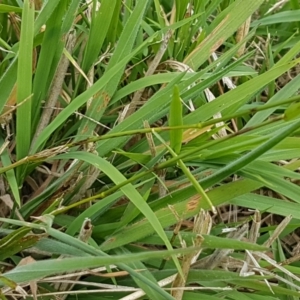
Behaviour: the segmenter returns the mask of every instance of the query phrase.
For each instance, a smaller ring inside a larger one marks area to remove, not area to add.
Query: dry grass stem
[[[35,133],[34,138],[33,136],[31,147],[33,147],[35,142],[37,138],[49,123],[53,112],[54,111],[48,107],[55,107],[63,85],[65,77],[69,64],[69,60],[64,54],[61,58],[59,63],[50,89],[48,98],[46,101],[45,106],[49,109],[44,109],[40,118],[40,120]],[[68,52],[71,52],[74,47],[76,39],[76,36],[74,32],[70,32],[66,38],[66,48]]]
[[[146,77],[152,75],[155,71],[160,63],[162,58],[164,54],[167,49],[168,43],[172,35],[172,31],[170,30],[163,36],[161,45],[159,49],[154,58],[149,65],[148,69],[145,74],[144,76]],[[126,118],[132,114],[135,110],[137,106],[137,102],[140,102],[144,91],[144,89],[143,89],[136,92],[135,93],[131,101],[128,105],[128,110],[126,107],[126,113],[123,118]]]
[[[178,273],[172,285],[173,289],[171,293],[173,297],[177,300],[181,300],[183,297],[184,289],[177,289],[186,286],[186,282],[189,272],[191,265],[196,262],[201,252],[201,250],[196,253],[197,254],[193,253],[189,254],[183,256],[181,267],[182,267],[183,277]],[[194,246],[200,247],[203,241],[202,234],[208,235],[212,227],[212,221],[211,217],[209,213],[203,210],[195,217],[194,221],[194,225],[193,232],[197,235],[193,242]]]

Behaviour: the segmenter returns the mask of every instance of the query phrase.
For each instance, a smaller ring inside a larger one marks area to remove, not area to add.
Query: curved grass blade
[[[163,227],[168,227],[178,223],[178,217],[174,215],[174,209],[182,219],[186,219],[196,215],[201,209],[208,209],[210,206],[206,203],[202,203],[199,195],[195,195],[195,188],[191,185],[190,187],[181,189],[169,194],[168,195],[153,202],[150,205],[156,216],[159,220]],[[143,217],[143,219],[124,228],[118,231],[101,245],[101,249],[105,251],[119,247],[152,235],[155,232],[147,219]],[[215,206],[220,205],[229,201],[236,197],[257,189],[261,187],[261,183],[250,180],[240,180],[212,189],[207,193],[212,202]],[[168,209],[169,204],[173,206],[173,210]],[[97,232],[97,226],[94,231]]]
[[[165,243],[168,250],[172,250],[173,249],[167,237],[161,224],[154,213],[137,190],[130,184],[129,184],[120,188],[122,191],[128,198],[140,211],[147,219],[157,233]],[[108,176],[116,185],[120,184],[126,180],[125,176],[121,173],[113,166],[106,160],[101,157],[95,155],[91,153],[85,152],[77,152],[73,152],[68,154],[63,154],[56,157],[58,159],[75,159],[82,160],[98,168]],[[173,256],[174,262],[179,272],[181,272],[181,268],[177,258]]]
[[[144,260],[151,258],[160,258],[181,253],[188,253],[196,249],[180,249],[178,250],[165,250],[149,252],[128,254],[124,255],[108,256],[96,256],[90,257],[86,256],[78,258],[74,258],[54,259],[35,262],[27,265],[19,266],[8,272],[4,274],[4,277],[14,281],[18,283],[21,282],[26,282],[38,279],[59,273],[63,270],[69,272],[84,269],[102,266],[105,266],[109,264],[121,264],[128,263],[133,261],[137,261]],[[169,297],[165,299],[174,299]]]
[[[293,214],[295,218],[300,218],[299,207],[299,203],[288,203],[278,199],[248,193],[262,187],[263,183],[247,179],[236,181],[220,186],[208,192],[209,197],[215,206],[223,204],[229,201],[230,203],[242,206],[285,216]],[[199,200],[199,197],[195,197],[195,192],[193,187],[189,187],[173,192],[165,197],[151,203],[151,207],[164,227],[172,226],[178,221],[174,215],[166,206],[173,205],[175,210],[182,213],[182,217],[188,218],[196,214],[203,206]],[[113,248],[133,242],[132,237],[132,232],[136,233],[135,239],[142,239],[154,233],[153,229],[146,219],[143,219],[119,231],[108,241],[103,244],[101,248],[106,251]],[[203,208],[210,208],[206,203]],[[293,169],[299,168],[297,164]],[[98,231],[96,226],[95,231]]]
[[[93,256],[94,257],[84,257],[87,259],[89,258],[89,262],[85,261],[86,262],[79,266],[76,262],[78,262],[78,258],[73,258],[73,262],[69,259],[65,260],[54,260],[57,262],[53,265],[51,260],[36,263],[18,267],[9,272],[5,273],[5,278],[8,278],[17,282],[24,282],[36,279],[59,272],[70,271],[70,268],[74,270],[83,269],[90,267],[102,265],[105,266],[108,264],[114,264],[126,271],[136,280],[138,285],[140,286],[140,281],[144,284],[146,284],[154,291],[166,299],[173,300],[171,296],[157,285],[156,282],[146,277],[144,274],[137,272],[127,265],[132,261],[148,259],[149,255],[138,257],[137,253],[123,256],[119,263],[115,258],[117,257],[110,256],[102,251],[64,233],[50,227],[46,224],[38,224],[15,220],[10,219],[0,218],[0,221],[19,226],[25,226],[31,228],[41,229],[46,231],[52,237],[62,242],[75,247]],[[165,251],[166,255],[171,255],[174,253],[188,253],[194,250],[190,249],[184,249]],[[155,257],[161,257],[163,253],[160,250],[159,252],[153,253]],[[66,261],[66,265],[62,265],[62,261]],[[94,260],[100,258],[102,262]],[[80,257],[80,261],[82,261],[82,257]],[[107,259],[111,259],[111,262]],[[136,257],[132,259],[131,257]]]

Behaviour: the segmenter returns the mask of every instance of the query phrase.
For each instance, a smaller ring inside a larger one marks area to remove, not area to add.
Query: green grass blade
[[[15,170],[10,170],[6,172],[6,178],[9,184],[10,189],[14,198],[15,202],[19,208],[21,206],[21,202],[18,184],[17,185],[17,180],[15,174]],[[1,155],[1,158],[2,164],[4,167],[9,165],[11,164],[11,160],[8,152],[6,148]],[[0,136],[0,144],[4,145],[4,142],[2,138]]]
[[[54,0],[45,2],[41,9],[36,19],[34,26],[34,36],[36,36],[40,31],[43,25],[47,23],[48,20],[52,15],[59,3],[63,1],[60,0]]]
[[[116,126],[110,131],[111,133],[129,130],[133,128],[142,128],[143,124],[142,120],[147,120],[151,124],[166,114],[169,109],[169,101],[171,101],[171,98],[173,87],[181,81],[184,76],[184,73],[181,73],[165,87],[156,93],[148,102],[132,115]],[[109,152],[115,148],[119,147],[120,143],[122,145],[129,137],[120,137],[120,138],[108,141],[103,141],[99,142],[97,150],[101,155],[105,155]]]
[[[256,0],[250,1],[238,0],[229,5],[226,10],[222,12],[222,17],[220,14],[213,24],[210,26],[215,29],[207,37],[189,56],[185,58],[184,62],[188,65],[194,70],[198,69],[217,48],[224,43],[227,38],[231,37],[233,33],[237,30],[256,9],[265,1],[263,0]]]
[[[103,43],[107,35],[108,30],[111,23],[117,0],[110,1],[104,1],[101,5],[98,11],[96,8],[98,3],[94,0],[92,20],[91,23],[90,33],[88,37],[88,40],[83,59],[82,66],[83,71],[87,73],[91,67],[93,63],[97,59],[99,51],[101,50]],[[99,33],[99,28],[101,29]]]
[[[52,228],[47,224],[38,224],[15,220],[10,219],[0,218],[0,221],[20,226],[26,226],[17,230],[29,230],[25,227],[31,228],[42,229],[54,238],[62,242],[75,247],[93,256],[91,257],[84,257],[87,261],[84,262],[88,264],[79,266],[76,262],[79,258],[67,259],[63,261],[67,264],[60,266],[61,260],[54,260],[58,264],[53,265],[51,260],[40,261],[33,265],[32,263],[28,265],[31,271],[21,268],[16,271],[16,267],[13,271],[5,273],[5,278],[14,278],[13,280],[17,282],[23,282],[27,280],[37,279],[42,277],[60,272],[64,269],[66,271],[82,269],[101,265],[106,266],[109,264],[117,264],[117,266],[128,272],[133,277],[138,280],[142,281],[143,284],[146,284],[160,295],[164,296],[167,299],[172,300],[172,297],[165,291],[159,288],[157,284],[140,273],[135,271],[126,264],[136,260],[140,260],[144,257],[149,259],[150,253],[142,253],[138,255],[136,253],[122,256],[110,256],[100,250],[64,233]],[[165,251],[166,255],[176,253],[188,253],[192,251],[191,249],[181,249],[177,250]],[[154,252],[153,255],[161,258],[163,252]],[[113,259],[118,257],[122,258],[119,263],[118,261]],[[98,257],[101,258],[101,262],[94,259]],[[49,220],[53,218],[48,215]],[[107,260],[111,258],[111,262]],[[132,259],[133,256],[137,259]],[[38,268],[35,267],[39,264]]]
[[[298,117],[300,113],[300,103],[294,103],[290,105],[286,110],[284,115],[284,119],[285,121],[289,121],[294,119]]]
[[[132,51],[140,26],[148,1],[138,1],[135,7],[127,22],[126,23],[117,43],[116,48],[112,56],[106,69],[106,73],[107,72],[113,69],[117,64],[121,62],[123,58],[129,55]],[[95,120],[100,120],[118,86],[125,69],[125,65],[121,65],[112,77],[103,88],[98,91],[97,94],[93,95],[93,100],[87,110],[87,116]],[[84,118],[81,122],[80,126],[78,130],[78,139],[80,139],[84,136],[88,136],[92,134],[92,132],[96,126],[95,122],[90,122],[88,119]]]
[[[66,258],[59,260],[55,259],[42,261],[37,262],[23,266],[18,266],[13,270],[9,272],[5,273],[4,277],[14,281],[18,283],[36,280],[41,278],[59,273],[63,270],[67,272],[84,269],[115,264],[119,264],[117,265],[128,263],[134,261],[143,260],[151,258],[161,258],[176,254],[182,253],[186,253],[191,252],[191,249],[172,250],[172,251],[167,250],[148,252],[138,254],[138,253],[122,255],[110,256],[106,256],[80,257],[80,259],[76,258]],[[168,297],[167,299],[173,299]]]
[[[2,112],[4,107],[8,102],[10,98],[10,94],[11,96],[13,94],[13,90],[16,84],[17,70],[18,70],[17,55],[12,61],[8,67],[5,72],[1,77],[0,82],[0,91],[1,89],[0,98],[0,112]],[[15,102],[11,103],[14,104],[14,103]]]
[[[182,109],[182,105],[180,97],[180,93],[177,85],[175,85],[173,91],[173,95],[172,100],[170,105],[169,122],[169,126],[180,126],[183,124]],[[182,136],[183,132],[182,128],[177,130],[170,130],[170,146],[174,151],[177,154],[179,154],[181,149],[182,141]]]
[[[22,12],[22,8],[15,6],[3,4],[0,4],[0,13],[10,13],[8,12],[20,13]]]
[[[79,231],[81,226],[83,222],[86,218],[90,218],[93,221],[94,218],[96,218],[103,213],[112,205],[122,196],[122,192],[118,192],[105,198],[100,201],[97,202],[90,207],[88,208],[77,217],[75,219],[67,228],[66,233],[73,236]]]
[[[32,1],[26,0],[24,2],[22,23],[21,28],[21,33],[19,50],[17,82],[17,104],[19,104],[30,97],[32,92],[32,71],[33,55],[32,56],[33,47],[34,10],[34,5]],[[16,123],[17,129],[16,152],[18,160],[28,155],[31,139],[31,98],[17,108],[17,118]]]
[[[275,14],[265,17],[252,23],[252,26],[263,26],[276,24],[280,23],[287,23],[298,22],[300,21],[299,10],[293,10],[295,11],[290,10],[289,11],[285,11],[279,12]]]
[[[73,25],[74,20],[76,16],[76,12],[80,3],[80,0],[73,0],[70,2],[67,0],[58,1],[57,6],[52,7],[53,3],[48,11],[54,9],[53,14],[47,19],[45,15],[45,20],[46,28],[41,46],[41,50],[35,74],[33,85],[33,122],[32,126],[34,130],[40,118],[40,107],[42,103],[48,96],[49,91],[57,66],[62,55],[66,40],[67,40],[68,34]],[[49,5],[48,3],[44,9]]]
[[[178,161],[178,163],[181,168],[183,172],[194,187],[195,189],[203,200],[205,200],[205,204],[203,205],[208,205],[214,214],[218,213],[217,212],[211,201],[205,192],[202,187],[196,179],[192,174],[191,172],[186,166],[180,158]],[[154,132],[154,134],[165,146],[173,157],[177,157],[177,154],[172,150],[158,134]]]
[[[219,112],[223,112],[224,116],[233,114],[256,93],[265,86],[271,81],[275,79],[288,70],[296,65],[300,60],[295,60],[295,61],[278,66],[274,66],[273,68],[259,76],[252,79],[232,90],[220,96],[213,101],[206,104],[200,107],[190,114],[184,117],[184,124],[189,124],[198,122],[206,120],[210,118],[214,115]]]
[[[273,147],[300,127],[300,120],[297,121],[292,123],[293,124],[288,125],[280,132],[279,132],[267,141],[252,151],[245,155],[241,157],[237,160],[230,163],[226,166],[216,172],[212,175],[203,180],[203,184],[208,187],[222,180],[228,176],[233,174],[254,160]]]
[[[165,243],[167,249],[172,250],[172,246],[166,236],[162,226],[156,216],[150,208],[143,198],[135,188],[130,184],[120,188],[122,191],[128,198],[140,211],[149,221],[153,228]],[[83,160],[88,163],[95,166],[111,178],[111,179],[116,185],[120,184],[127,179],[115,168],[106,160],[100,157],[90,153],[86,152],[71,152],[73,153],[60,155],[59,158],[66,159],[76,159]],[[173,257],[174,262],[180,272],[181,269],[177,258]]]
[[[173,211],[169,209],[169,205],[173,205],[173,209],[177,212],[182,219],[187,219],[197,214],[202,209],[209,209],[209,203],[203,203],[198,195],[195,195],[195,190],[193,186],[178,190],[170,194],[151,203],[150,206],[163,227],[168,227],[178,223],[178,216],[175,216]],[[116,232],[111,236],[101,245],[101,248],[104,252],[152,235],[154,232],[153,228],[147,219],[145,218]],[[242,180],[221,186],[207,192],[207,195],[215,206],[228,202],[234,198],[260,188],[263,184],[250,180]],[[97,227],[95,229],[95,235],[98,232]]]
[[[98,81],[87,90],[78,96],[57,116],[53,122],[48,125],[37,139],[32,151],[34,154],[37,150],[46,139],[60,126],[80,107],[86,103],[90,99],[102,89],[109,83],[115,75],[119,73],[119,69],[124,67],[129,60],[135,55],[139,52],[147,45],[153,41],[153,36],[145,41],[142,45],[138,46],[133,52],[124,58],[108,71]]]

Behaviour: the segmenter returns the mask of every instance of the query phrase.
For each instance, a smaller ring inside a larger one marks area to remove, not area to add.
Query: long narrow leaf
[[[255,149],[237,160],[229,164],[212,175],[203,180],[202,183],[206,188],[225,178],[230,175],[231,175],[257,158],[280,142],[286,137],[292,133],[299,128],[300,124],[300,120],[296,120],[298,121],[293,122],[285,127],[282,131],[277,133],[271,138],[260,146]]]
[[[169,122],[169,126],[180,126],[183,124],[182,111],[182,105],[180,97],[180,93],[177,85],[174,87],[172,100],[170,105]],[[175,130],[171,130],[170,133],[170,146],[174,151],[177,154],[179,154],[181,149],[183,129],[177,129]]]
[[[153,228],[165,243],[166,247],[170,250],[172,250],[172,247],[165,233],[161,224],[153,212],[143,198],[131,184],[129,184],[121,188],[122,191],[128,198],[141,212],[149,221]],[[97,167],[113,180],[115,184],[120,184],[127,179],[115,168],[107,161],[104,159],[91,153],[83,152],[71,152],[73,153],[60,155],[59,158],[66,159],[78,159],[83,160],[88,163]],[[181,270],[180,265],[177,258],[173,257],[175,263],[179,271]]]

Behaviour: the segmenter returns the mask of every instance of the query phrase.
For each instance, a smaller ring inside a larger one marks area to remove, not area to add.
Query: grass
[[[299,298],[298,226],[300,218],[299,155],[300,99],[299,94],[299,1],[189,0],[100,1],[58,0],[8,0],[0,2],[0,119],[2,127],[0,137],[0,223],[1,298],[52,299],[200,299],[272,299],[293,300]]]

